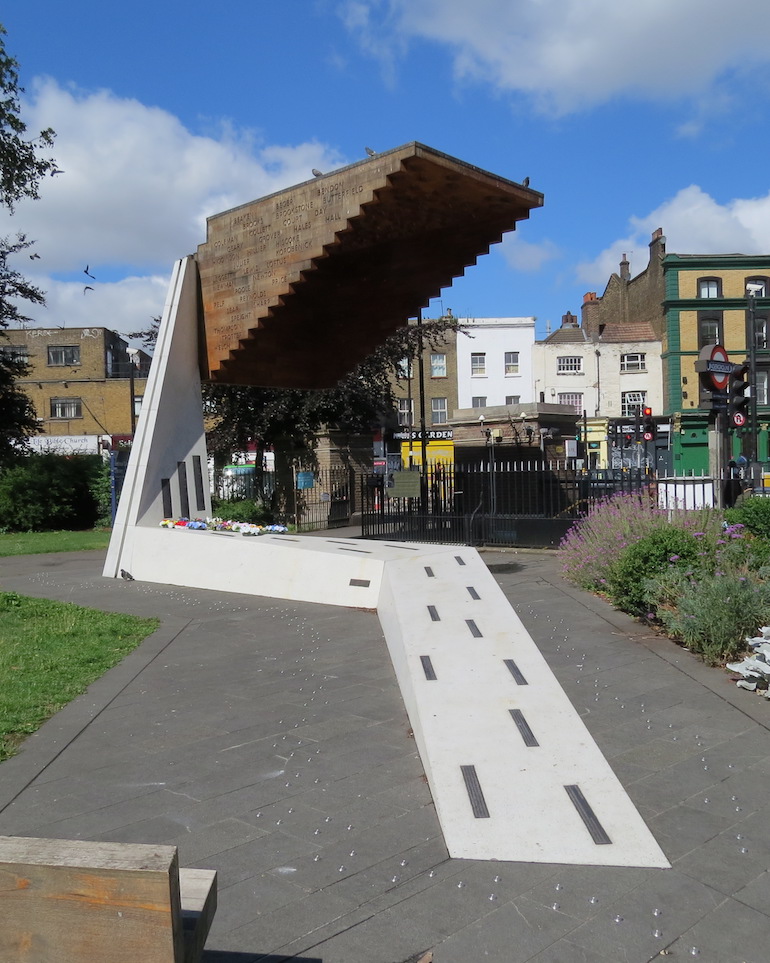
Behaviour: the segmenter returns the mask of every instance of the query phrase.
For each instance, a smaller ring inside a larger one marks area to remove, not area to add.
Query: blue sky
[[[8,0],[2,13],[7,49],[20,63],[24,93],[23,116],[31,133],[49,125],[58,132],[54,153],[64,174],[46,181],[40,201],[20,204],[13,218],[0,217],[0,234],[22,231],[35,240],[40,259],[19,258],[18,267],[47,292],[48,307],[29,310],[39,326],[103,325],[124,332],[142,327],[161,312],[171,265],[205,240],[205,216],[307,179],[313,167],[326,171],[363,158],[365,145],[382,151],[416,140],[514,181],[526,177],[545,197],[545,204],[429,307],[428,316],[450,307],[457,316],[537,316],[539,337],[568,310],[578,315],[585,291],[601,292],[624,251],[635,275],[646,266],[651,232],[662,226],[672,253],[770,253],[770,183],[768,159],[770,88],[770,4],[765,0],[643,0],[635,5],[602,0],[234,0],[222,8],[195,0],[113,5],[85,0]]]

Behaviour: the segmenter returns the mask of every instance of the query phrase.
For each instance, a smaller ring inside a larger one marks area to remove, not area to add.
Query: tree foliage
[[[54,133],[49,129],[42,131],[35,137],[28,138],[26,126],[20,116],[20,94],[24,91],[19,85],[18,64],[6,51],[4,38],[7,32],[0,23],[0,205],[13,214],[17,202],[23,198],[38,199],[40,182],[46,175],[58,173],[54,160],[41,154],[53,144]],[[38,430],[32,401],[18,388],[17,380],[29,371],[26,364],[2,349],[0,343],[0,465],[8,464],[24,449],[27,438]],[[18,306],[20,302],[44,304],[44,293],[29,282],[10,263],[12,258],[29,248],[31,243],[22,232],[13,237],[0,238],[0,328],[29,321]]]
[[[363,361],[331,388],[320,390],[278,389],[208,384],[203,389],[208,408],[215,413],[216,423],[209,433],[210,451],[225,454],[246,449],[251,444],[256,444],[258,451],[272,448],[279,449],[290,458],[301,459],[312,451],[317,433],[328,428],[350,433],[369,432],[390,416],[396,405],[391,378],[405,358],[419,357],[421,346],[435,347],[449,330],[456,327],[456,319],[447,316],[417,325],[411,324],[398,330]]]
[[[213,416],[207,435],[208,450],[222,463],[235,453],[256,446],[256,466],[262,465],[262,453],[272,449],[276,456],[276,502],[280,503],[286,494],[285,489],[292,465],[310,467],[317,438],[321,431],[334,430],[349,434],[368,433],[394,417],[396,404],[392,378],[405,360],[418,357],[423,349],[439,347],[446,333],[459,327],[451,313],[444,317],[406,326],[396,332],[334,386],[323,390],[281,389],[212,384],[203,384],[205,410]],[[154,317],[149,327],[129,334],[130,338],[141,339],[145,348],[152,349],[157,339],[159,319]]]
[[[143,347],[151,352],[153,351],[156,343],[161,320],[160,315],[152,318],[149,327],[144,329],[128,333],[128,338],[141,340]]]
[[[48,174],[58,170],[53,159],[41,157],[39,152],[52,146],[55,134],[50,128],[40,132],[37,137],[26,139],[26,126],[20,116],[20,102],[19,97],[23,90],[19,85],[18,63],[6,51],[4,39],[7,31],[0,23],[0,204],[12,212],[17,201],[24,197],[38,199],[40,181]]]

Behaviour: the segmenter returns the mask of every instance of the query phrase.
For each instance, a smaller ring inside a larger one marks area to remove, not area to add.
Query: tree
[[[435,347],[446,332],[457,327],[457,319],[450,315],[424,322],[421,326],[412,324],[399,329],[332,388],[320,390],[282,389],[213,384],[203,384],[203,393],[207,408],[216,413],[216,423],[209,433],[209,445],[212,451],[228,457],[232,452],[246,450],[252,442],[262,451],[280,445],[296,454],[308,453],[320,429],[330,427],[353,433],[369,431],[396,408],[391,377],[405,360],[417,357],[423,346]],[[128,334],[129,338],[140,339],[146,349],[152,350],[156,344],[160,319],[155,317],[148,327]]]
[[[280,499],[282,482],[289,478],[291,465],[311,464],[317,435],[323,430],[332,429],[350,433],[368,433],[391,417],[395,406],[392,377],[405,359],[418,357],[423,347],[436,347],[447,330],[457,328],[457,320],[450,315],[418,325],[411,324],[398,330],[332,388],[320,390],[278,389],[210,384],[204,385],[204,401],[215,414],[215,422],[207,434],[208,447],[215,457],[228,458],[234,451],[246,451],[251,444],[256,446],[256,465],[261,466],[263,452],[272,448],[276,456],[276,484]]]
[[[18,64],[6,51],[4,39],[6,31],[0,23],[0,205],[13,214],[17,202],[23,198],[38,199],[40,182],[46,175],[59,173],[53,159],[40,155],[53,144],[54,134],[49,128],[29,140],[26,136],[26,126],[20,116],[20,94],[24,91],[19,85]],[[0,466],[9,464],[26,448],[27,438],[38,431],[34,409],[30,400],[19,388],[17,382],[29,369],[25,363],[0,345]],[[0,238],[0,328],[30,320],[21,313],[19,302],[44,304],[44,293],[25,279],[20,272],[11,267],[9,259],[32,246],[22,232],[13,237]]]
[[[142,341],[143,348],[147,349],[151,354],[154,349],[157,339],[161,319],[160,315],[152,318],[149,327],[144,329],[128,333],[128,337],[132,339],[138,339]]]
[[[265,449],[283,444],[298,453],[311,449],[315,436],[322,428],[333,428],[353,433],[370,431],[394,410],[395,402],[391,378],[403,361],[419,355],[421,343],[434,347],[447,331],[456,326],[456,319],[449,316],[425,322],[422,326],[410,325],[399,329],[333,387],[321,390],[259,388],[212,384],[204,385],[204,399],[216,413],[217,423],[210,433],[209,441],[213,451],[229,452],[246,449],[250,442]]]

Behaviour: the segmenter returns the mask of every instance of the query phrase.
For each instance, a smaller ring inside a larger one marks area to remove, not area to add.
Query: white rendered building
[[[533,396],[532,351],[535,338],[535,317],[515,317],[511,318],[469,318],[459,319],[460,326],[468,333],[457,332],[457,369],[458,407],[462,409],[521,404],[536,400]]]
[[[639,321],[606,325],[597,337],[593,338],[579,325],[575,316],[568,313],[562,320],[562,326],[542,341],[535,343],[533,351],[534,391],[536,400],[542,395],[545,402],[572,406],[581,415],[585,411],[588,418],[633,419],[636,411],[646,406],[652,407],[655,417],[663,413],[661,345],[648,324]]]

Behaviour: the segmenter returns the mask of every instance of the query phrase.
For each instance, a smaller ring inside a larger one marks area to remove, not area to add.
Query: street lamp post
[[[756,303],[757,287],[749,283],[746,288],[748,311],[748,326],[747,339],[750,389],[748,434],[749,444],[748,456],[751,466],[758,461],[758,447],[757,442],[758,426],[757,403],[756,311]]]

